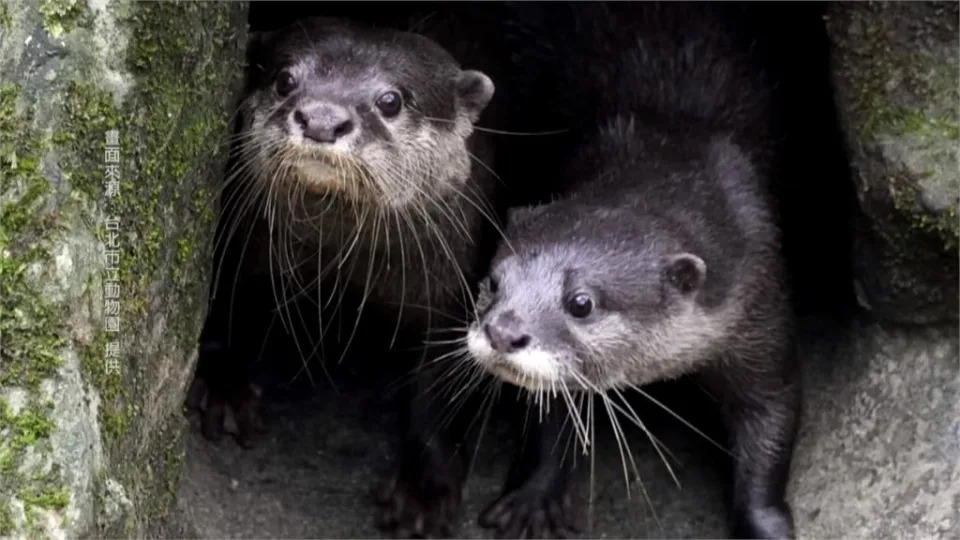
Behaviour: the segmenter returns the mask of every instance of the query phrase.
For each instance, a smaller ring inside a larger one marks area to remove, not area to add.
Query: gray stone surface
[[[193,368],[195,344],[206,305],[209,247],[216,201],[215,180],[222,174],[224,139],[245,38],[245,5],[240,3],[140,3],[105,0],[1,0],[0,5],[0,536],[70,538],[87,535],[129,536],[158,531],[171,507],[182,454],[180,403]],[[120,219],[117,232],[119,304],[115,314],[104,292],[107,262],[101,249],[111,240],[104,222],[114,216]],[[106,196],[106,131],[119,130],[119,194]],[[109,333],[105,317],[119,315],[119,333]],[[117,342],[116,367],[107,362],[108,342]]]
[[[383,536],[375,527],[375,506],[372,492],[384,472],[390,472],[395,429],[390,423],[389,408],[371,392],[349,392],[336,396],[331,392],[321,392],[300,402],[267,402],[271,436],[255,449],[245,451],[228,439],[215,446],[201,437],[196,424],[187,442],[187,456],[179,494],[182,511],[195,535],[204,538],[374,538]],[[595,464],[593,526],[591,537],[607,538],[670,537],[723,537],[725,526],[718,470],[709,464],[723,455],[691,431],[674,425],[668,430],[656,431],[675,457],[671,464],[680,483],[679,489],[638,428],[628,429],[629,444],[637,457],[638,475],[651,500],[645,501],[638,481],[633,476],[628,499],[620,455],[609,432],[598,429],[599,451]],[[515,446],[508,423],[502,417],[483,437],[481,450],[467,486],[457,538],[488,538],[491,533],[476,526],[477,515],[499,494]],[[588,507],[590,488],[588,468],[579,475],[576,494],[584,507]]]
[[[801,342],[806,388],[805,413],[788,497],[795,509],[799,538],[955,538],[960,530],[960,425],[958,329],[891,329],[860,320],[849,325],[811,320],[804,322]],[[379,537],[372,521],[371,487],[389,464],[391,426],[373,392],[336,395],[322,391],[301,402],[274,402],[268,408],[273,434],[260,448],[244,451],[228,440],[214,447],[192,430],[179,501],[199,537]],[[594,480],[593,538],[714,538],[726,535],[720,452],[679,423],[660,422],[654,430],[680,462],[672,462],[682,488],[677,488],[663,464],[635,427],[627,431],[651,505],[646,504],[636,483],[628,500],[620,458],[612,438],[601,433]],[[470,539],[490,536],[475,525],[476,515],[498,494],[512,449],[505,425],[490,431],[468,487],[459,535]],[[577,489],[582,501],[588,495],[589,478],[581,476]]]
[[[876,324],[856,323],[837,340],[808,340],[805,349],[806,405],[793,473],[793,498],[800,535],[809,538],[855,537],[860,538],[955,538],[960,536],[960,353],[957,327],[914,329],[885,328]]]
[[[831,42],[832,75],[841,125],[844,131],[861,211],[857,218],[854,259],[858,293],[862,305],[888,321],[915,323],[957,320],[960,277],[958,258],[960,175],[958,166],[960,98],[958,30],[960,8],[956,2],[835,2],[828,9],[827,27]]]

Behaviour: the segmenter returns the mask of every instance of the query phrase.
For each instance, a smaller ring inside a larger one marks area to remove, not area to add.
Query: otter
[[[274,309],[288,323],[297,316],[282,304],[313,287],[318,312],[328,308],[347,318],[348,334],[337,345],[345,351],[358,331],[350,319],[363,310],[387,313],[395,324],[364,328],[364,340],[394,344],[383,369],[411,368],[444,352],[443,346],[421,347],[414,353],[403,352],[429,339],[435,326],[468,317],[478,277],[493,244],[485,239],[496,229],[496,179],[489,167],[493,149],[489,140],[474,133],[474,125],[487,110],[495,91],[493,80],[482,71],[462,68],[450,52],[422,34],[370,27],[340,18],[308,17],[281,29],[252,36],[248,49],[249,76],[240,107],[235,161],[219,236],[240,246],[226,259],[222,282],[213,286],[213,305],[203,334],[200,372],[208,385],[207,413],[202,416],[203,433],[213,440],[220,437],[226,405],[235,409],[241,444],[250,445],[259,423],[250,411],[260,396],[249,383],[249,355],[260,349],[253,314],[234,302],[233,290],[252,291],[249,282],[238,283],[229,274],[242,264],[258,267],[251,273],[268,274],[272,284],[259,288],[280,304]],[[420,534],[448,529],[463,483],[463,459],[444,432],[437,435],[438,412],[423,394],[433,372],[423,368],[407,391],[401,419],[402,443],[398,468],[383,499],[383,527]],[[242,256],[250,236],[260,248],[256,256]],[[246,219],[252,212],[259,215],[255,227]]]
[[[551,8],[550,27],[538,25],[536,16],[526,19],[544,47],[528,56],[555,69],[556,76],[546,81],[558,99],[542,106],[564,110],[581,135],[549,179],[561,187],[555,201],[510,211],[505,239],[496,252],[464,344],[472,361],[500,379],[539,395],[560,391],[604,393],[696,373],[721,399],[734,463],[731,526],[734,537],[780,538],[793,536],[792,516],[784,495],[800,404],[789,295],[779,244],[776,204],[772,196],[777,154],[769,83],[755,68],[726,12],[716,6],[641,3]],[[564,490],[569,467],[547,449],[556,435],[556,419],[542,425],[541,443],[521,452],[519,459],[528,463],[501,497],[483,515],[480,523],[508,536],[567,533],[569,498]]]

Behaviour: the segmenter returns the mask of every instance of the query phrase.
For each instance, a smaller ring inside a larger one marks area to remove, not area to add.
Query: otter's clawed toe
[[[564,538],[578,534],[581,529],[570,494],[565,489],[521,488],[503,496],[488,507],[480,516],[479,523],[483,528],[494,529],[498,538]]]
[[[460,483],[450,478],[441,478],[435,475],[430,475],[419,478],[412,478],[408,475],[399,475],[390,480],[381,490],[378,499],[381,511],[378,527],[394,536],[404,538],[447,538],[453,536],[460,500]]]
[[[794,537],[793,522],[791,514],[785,502],[780,505],[748,509],[738,515],[733,528],[733,536],[737,538],[778,539],[789,539]]]
[[[244,448],[253,448],[256,444],[260,435],[267,431],[261,412],[262,392],[258,387],[251,385],[248,390],[236,399],[232,400],[230,404],[236,425],[236,431],[235,436],[238,444]]]
[[[224,422],[226,405],[223,400],[208,394],[205,407],[200,411],[201,429],[202,435],[208,440],[212,442],[218,442],[222,439],[224,432],[223,426]]]

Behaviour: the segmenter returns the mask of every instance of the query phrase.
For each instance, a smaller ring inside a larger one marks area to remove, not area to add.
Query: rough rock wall
[[[173,503],[182,453],[180,404],[194,364],[195,344],[206,307],[210,245],[217,200],[214,184],[222,172],[225,144],[246,33],[246,3],[144,2],[101,0],[0,0],[0,536],[78,537],[83,535],[125,537],[154,533]]]
[[[960,277],[958,206],[960,202],[960,8],[956,2],[839,2],[829,4],[826,25],[831,44],[831,68],[836,101],[859,202],[853,256],[858,300],[867,313],[848,328],[823,328],[815,334],[831,336],[818,346],[814,338],[801,343],[804,363],[805,404],[790,488],[800,537],[899,537],[955,538],[960,530],[960,352],[957,327]]]
[[[825,327],[808,324],[800,349],[804,365],[805,405],[791,476],[789,499],[794,508],[798,538],[956,538],[960,530],[960,379],[958,333],[956,326],[898,327],[856,320],[848,328],[839,328],[831,321]]]
[[[845,134],[861,211],[855,243],[854,263],[860,303],[879,317],[895,322],[922,323],[957,320],[960,277],[958,258],[960,186],[958,155],[960,151],[960,54],[958,26],[960,7],[956,2],[836,2],[828,8],[827,28],[832,44],[831,58],[837,105]]]

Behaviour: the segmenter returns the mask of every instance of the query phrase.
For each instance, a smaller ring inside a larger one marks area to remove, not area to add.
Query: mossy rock
[[[855,271],[860,302],[882,318],[896,322],[917,323],[958,320],[960,222],[957,215],[960,202],[960,170],[957,165],[960,148],[960,82],[958,78],[958,19],[960,8],[956,2],[848,2],[830,4],[826,23],[832,44],[831,66],[838,107],[860,203],[855,242]]]
[[[205,312],[218,181],[223,172],[228,127],[236,102],[246,31],[246,3],[49,0],[0,0],[0,536],[46,537],[176,535],[170,524],[181,456],[182,402],[195,362],[195,345]]]

